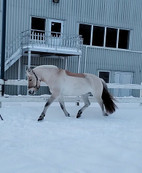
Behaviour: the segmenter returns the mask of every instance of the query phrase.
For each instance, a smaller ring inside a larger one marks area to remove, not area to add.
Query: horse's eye
[[[29,81],[32,81],[32,79],[29,79]]]

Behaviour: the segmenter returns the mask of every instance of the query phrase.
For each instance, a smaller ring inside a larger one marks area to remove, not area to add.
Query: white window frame
[[[131,37],[130,38],[131,33],[131,29],[121,28],[113,27],[109,26],[111,27],[107,26],[99,25],[91,24],[79,23],[79,25],[82,24],[87,25],[91,25],[91,30],[90,41],[90,45],[85,45],[87,46],[98,47],[107,49],[111,49],[124,50],[129,50],[130,49]],[[98,46],[92,45],[93,41],[93,27],[95,26],[104,27],[104,39],[103,46]],[[107,28],[112,28],[117,30],[116,46],[117,47],[108,47],[106,46],[106,42]],[[129,33],[129,37],[128,48],[127,49],[123,49],[118,47],[119,43],[119,33],[121,29],[124,30],[129,31],[130,35]]]
[[[102,72],[108,72],[109,74],[109,79],[108,83],[110,83],[111,71],[105,70],[98,70],[98,76],[99,78],[99,73]]]
[[[59,23],[61,23],[61,36],[63,33],[63,25],[64,21],[62,20],[53,19],[49,19],[48,22],[48,32],[51,33],[52,31],[51,30],[51,26],[52,22]]]

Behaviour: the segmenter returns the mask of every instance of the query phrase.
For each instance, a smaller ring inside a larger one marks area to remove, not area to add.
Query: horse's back
[[[76,74],[78,73],[72,73],[64,70],[64,73],[61,73],[61,77],[63,81],[62,82],[61,86],[63,94],[66,95],[79,95],[77,96],[85,94],[89,92],[93,93],[97,90],[99,90],[101,89],[102,92],[102,86],[100,78],[99,78],[96,76],[92,74],[85,73],[81,74],[82,73]]]
[[[72,77],[74,77],[85,78],[85,74],[81,73],[73,73],[66,70],[65,71],[66,75]]]

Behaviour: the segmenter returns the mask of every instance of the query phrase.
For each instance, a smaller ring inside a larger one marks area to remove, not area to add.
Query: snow
[[[66,173],[126,173],[141,173],[142,167],[142,108],[139,104],[133,103],[126,104],[122,103],[118,103],[118,108],[116,112],[108,117],[104,117],[101,115],[101,111],[98,105],[94,103],[87,109],[85,111],[80,119],[76,119],[75,116],[82,104],[78,107],[73,103],[66,103],[67,110],[70,112],[71,116],[70,118],[65,117],[57,102],[55,102],[48,110],[44,121],[38,122],[37,120],[45,103],[19,103],[15,102],[9,103],[8,102],[3,104],[0,113],[3,117],[4,121],[0,120],[0,172],[3,173]]]

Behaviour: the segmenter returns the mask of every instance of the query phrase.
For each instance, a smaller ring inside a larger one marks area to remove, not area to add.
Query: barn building
[[[140,84],[142,80],[142,9],[141,11],[142,4],[141,0],[78,0],[6,0],[6,38],[5,61],[5,79],[26,79],[25,71],[27,67],[33,67],[44,64],[51,64],[56,65],[60,68],[64,68],[77,73],[92,73],[102,78],[109,83],[129,83]],[[26,94],[26,87],[16,87],[6,87],[6,94]],[[137,92],[129,90],[120,90],[116,89],[112,91],[115,96],[122,96],[137,95]],[[0,0],[0,40],[2,45],[2,22],[3,0]],[[40,90],[39,94],[47,93],[48,89],[49,88],[45,87]]]

